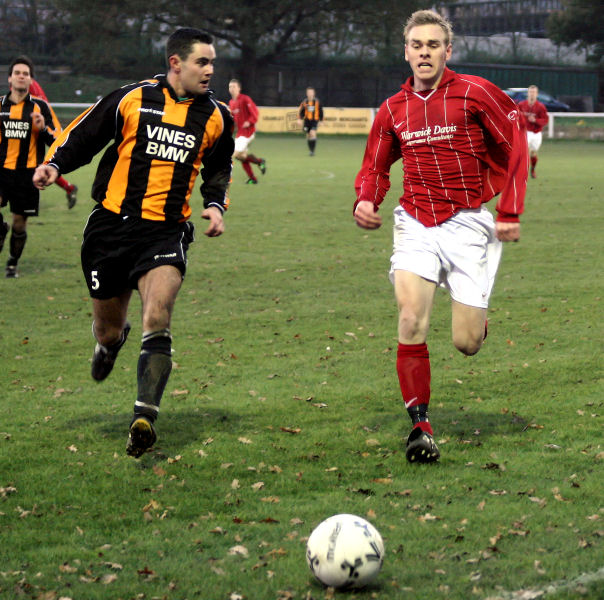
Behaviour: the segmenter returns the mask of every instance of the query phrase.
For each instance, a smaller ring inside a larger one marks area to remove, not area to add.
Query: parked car
[[[538,101],[542,103],[549,112],[568,112],[571,110],[570,106],[558,100],[549,94],[540,90],[538,91]],[[502,90],[517,103],[521,102],[527,98],[527,88],[510,88]]]

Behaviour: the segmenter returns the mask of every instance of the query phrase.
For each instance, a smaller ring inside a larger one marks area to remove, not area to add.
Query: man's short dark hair
[[[24,64],[28,66],[30,71],[30,75],[33,79],[34,75],[34,67],[33,62],[28,56],[24,55],[20,55],[13,59],[9,66],[8,73],[9,76],[12,76],[12,72],[15,65],[20,64]]]
[[[211,34],[195,28],[181,28],[172,33],[169,38],[166,45],[166,60],[169,67],[169,56],[177,55],[184,61],[191,52],[194,44],[199,42],[205,44],[213,44],[214,40]]]

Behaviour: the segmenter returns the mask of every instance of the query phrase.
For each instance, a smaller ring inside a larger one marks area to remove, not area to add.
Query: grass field
[[[226,233],[219,239],[205,239],[201,219],[172,324],[175,367],[163,398],[156,447],[137,461],[124,452],[135,389],[140,333],[139,299],[131,305],[132,333],[110,378],[99,385],[90,378],[90,303],[79,265],[80,234],[92,204],[87,195],[94,174],[91,166],[67,176],[81,187],[79,204],[68,212],[63,192],[57,186],[43,194],[40,218],[32,219],[18,280],[0,279],[0,599],[185,600],[454,599],[604,598],[604,474],[602,366],[603,144],[580,142],[544,143],[536,180],[530,180],[520,243],[506,246],[490,308],[488,341],[477,357],[465,358],[451,347],[449,298],[439,291],[428,342],[433,363],[431,417],[443,459],[436,465],[408,465],[403,452],[409,425],[396,380],[396,313],[388,271],[391,242],[391,215],[402,179],[398,170],[383,211],[385,227],[369,234],[352,221],[353,181],[365,147],[363,138],[320,137],[315,158],[309,158],[303,137],[258,136],[253,151],[267,158],[268,170],[258,186],[244,186],[244,171],[236,164]],[[340,511],[364,515],[383,533],[387,557],[377,582],[367,590],[335,594],[314,581],[305,563],[305,539],[321,520]]]

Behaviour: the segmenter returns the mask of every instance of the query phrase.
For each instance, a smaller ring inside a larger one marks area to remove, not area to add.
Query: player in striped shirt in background
[[[307,142],[310,156],[314,156],[317,140],[317,131],[319,123],[323,121],[323,106],[316,96],[315,89],[310,86],[306,88],[306,96],[299,106],[298,117],[298,123],[306,134]]]
[[[0,98],[1,123],[0,128],[0,207],[9,204],[12,215],[12,227],[4,221],[0,212],[0,251],[9,232],[12,228],[9,245],[9,255],[6,266],[6,278],[15,278],[19,275],[17,267],[27,240],[27,222],[29,217],[37,216],[39,209],[39,192],[32,182],[33,171],[42,161],[46,145],[50,146],[61,129],[59,122],[51,107],[45,100],[33,96],[30,92],[33,75],[33,63],[27,56],[18,56],[9,64],[8,75],[9,92]]]
[[[405,57],[414,73],[403,85],[400,92],[386,100],[379,109],[369,135],[361,168],[355,181],[356,195],[354,217],[358,226],[370,230],[379,228],[382,222],[378,209],[390,187],[390,168],[401,156],[404,175],[402,195],[394,212],[394,245],[390,272],[398,307],[398,347],[396,367],[404,403],[412,422],[412,430],[407,439],[406,456],[409,462],[434,462],[441,456],[428,417],[431,374],[427,338],[436,288],[440,285],[449,290],[452,302],[452,336],[455,347],[467,356],[479,352],[486,334],[487,307],[501,253],[501,242],[518,241],[520,233],[519,216],[523,211],[528,169],[526,134],[515,103],[496,86],[483,78],[455,73],[445,66],[452,53],[452,30],[449,22],[435,11],[423,10],[412,14],[405,27]],[[496,207],[496,223],[484,204],[500,193]]]

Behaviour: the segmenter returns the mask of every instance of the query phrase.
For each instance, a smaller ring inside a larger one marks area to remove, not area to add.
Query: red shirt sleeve
[[[250,97],[246,97],[246,105],[247,119],[245,119],[251,123],[249,124],[255,125],[258,119],[259,113],[258,109],[256,105]]]
[[[33,96],[41,98],[47,102],[49,101],[43,89],[40,85],[36,80],[32,79],[29,92]]]
[[[374,203],[376,212],[390,187],[390,169],[393,163],[401,158],[400,145],[392,129],[392,118],[385,102],[379,110],[372,125],[368,138],[361,168],[355,179],[356,200],[353,207],[353,213],[359,201],[369,201]]]
[[[488,135],[486,140],[488,149],[486,159],[488,167],[483,176],[485,202],[496,194],[501,193],[496,206],[498,221],[517,222],[524,209],[524,202],[528,173],[528,150],[526,134],[523,120],[515,103],[494,84],[484,81],[484,96],[481,103],[482,109],[478,116]]]

